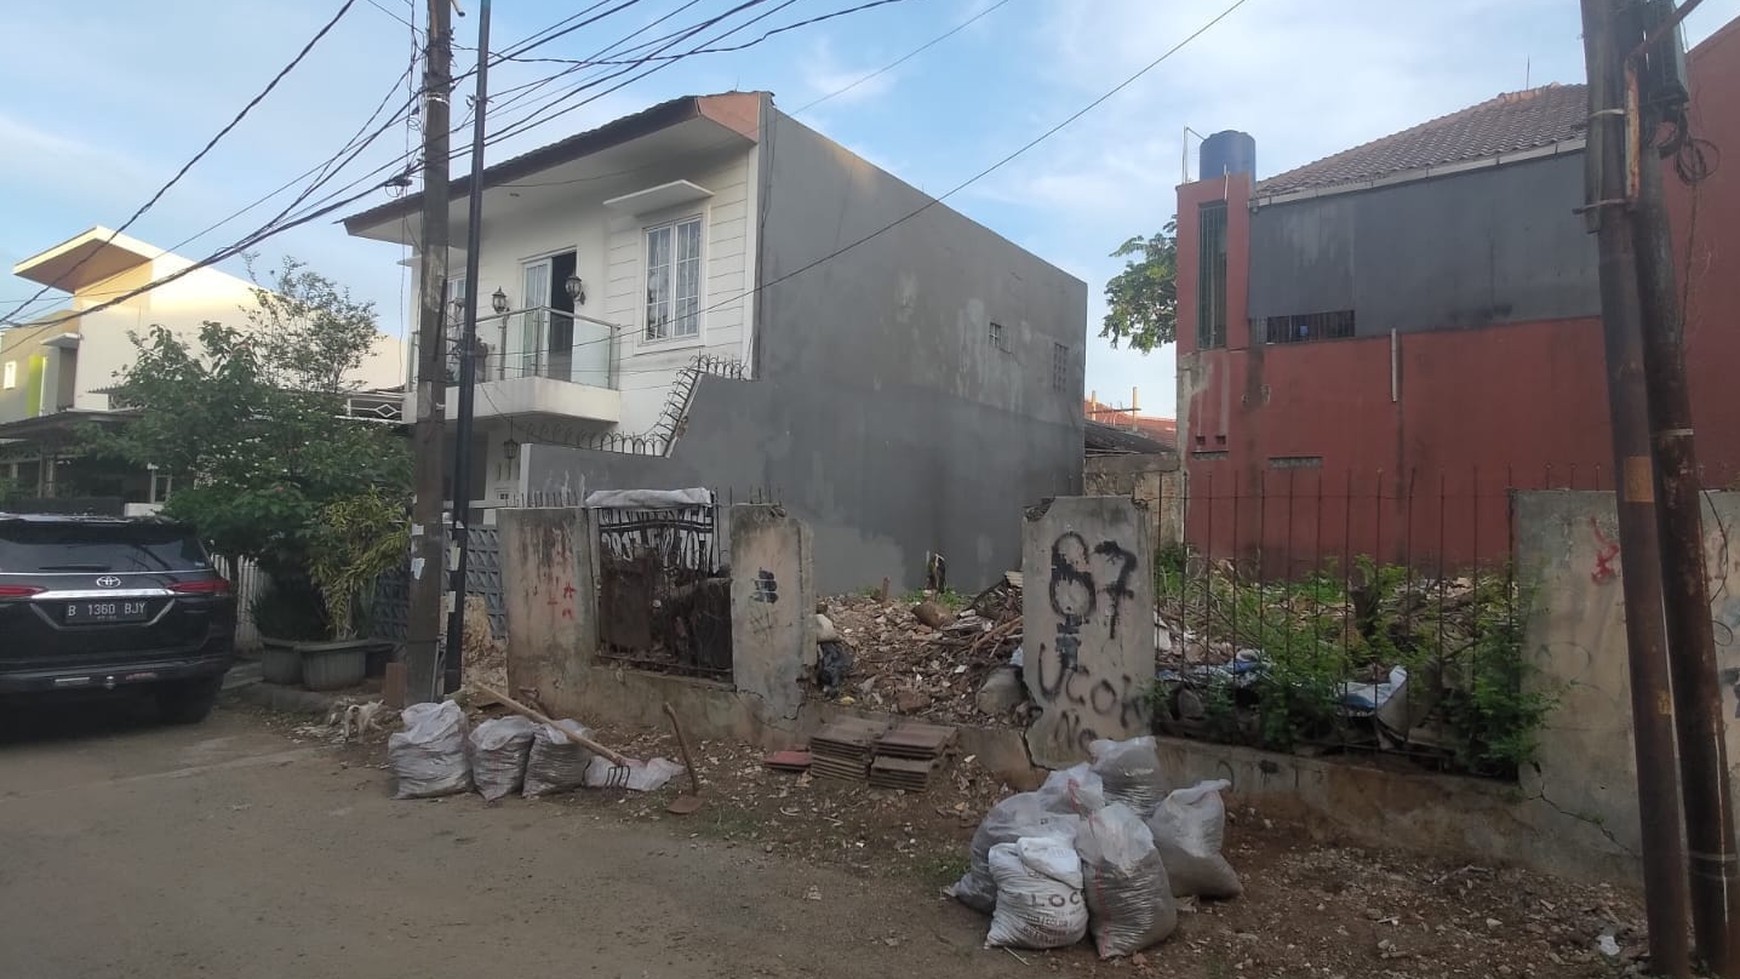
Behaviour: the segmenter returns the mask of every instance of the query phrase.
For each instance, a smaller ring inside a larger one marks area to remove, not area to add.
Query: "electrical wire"
[[[681,55],[662,55],[647,59],[613,60],[582,60],[578,59],[507,57],[503,60],[525,63],[550,63],[592,66],[634,64],[638,65],[650,60],[660,60],[685,57],[689,54],[705,54],[737,52],[753,47],[779,34],[873,8],[907,1],[903,0],[869,0],[856,6],[820,15],[768,30],[752,40],[735,45],[703,48]]]
[[[347,205],[376,190],[401,185],[421,167],[408,167],[388,179],[366,187],[362,192],[340,200],[336,203],[330,203],[347,191],[358,186],[371,177],[400,163],[405,157],[399,157],[375,168],[371,173],[355,180],[311,205],[311,209],[293,217],[288,213],[295,207],[295,202],[271,221],[228,248],[223,249],[214,255],[195,263],[187,269],[122,294],[117,298],[92,308],[65,315],[43,323],[33,323],[28,325],[48,327],[82,315],[111,307],[182,276],[196,269],[205,267],[234,256],[273,235],[308,222]],[[304,201],[319,184],[323,183],[337,173],[364,148],[383,132],[399,121],[400,113],[395,113],[394,117],[364,140],[344,163],[328,171],[325,167],[330,167],[330,159],[325,166],[318,166],[312,171],[322,173],[316,184],[307,189],[297,198],[297,202]],[[660,60],[654,63],[651,57],[637,62],[637,66],[652,63],[652,67],[629,80],[562,110],[554,115],[565,114],[656,71],[675,63],[675,59]],[[767,0],[747,0],[726,13],[708,19],[677,33],[678,39],[690,37],[709,26],[716,24],[736,13],[758,4]],[[720,40],[746,28],[758,21],[790,5],[796,0],[787,0],[783,4],[770,11],[710,39],[702,45],[715,44]],[[486,140],[486,145],[529,130],[548,121],[548,117],[534,121],[522,120],[513,124],[514,128],[507,132],[499,134],[491,140]],[[227,222],[235,217],[281,192],[285,188],[281,188],[264,199],[225,219],[213,228]],[[606,13],[618,11],[632,5],[638,0],[627,0]],[[628,71],[612,73],[599,81],[605,81],[632,72],[632,66]],[[562,31],[534,42],[540,45],[567,31]],[[464,151],[453,153],[454,160],[463,155]],[[371,119],[379,116],[379,107],[371,116]],[[353,0],[349,0],[343,9],[348,9]],[[591,9],[595,9],[602,4],[594,4]],[[345,149],[341,149],[338,155],[343,155]],[[954,30],[957,31],[966,25],[964,24]],[[699,53],[698,49],[687,53]],[[691,4],[679,9],[687,9]],[[568,98],[567,93],[560,98]],[[863,84],[861,79],[856,84]],[[573,27],[585,26],[577,24]],[[662,53],[662,49],[654,54]],[[934,39],[931,44],[937,43]]]
[[[282,69],[214,136],[142,205],[105,240],[105,245],[109,244],[147,212],[257,106],[267,97],[288,74],[296,68],[313,49],[354,6],[355,0],[345,0],[338,10]],[[8,321],[27,305],[34,302],[74,273],[102,249],[93,249],[70,268],[49,283],[44,284],[28,302],[19,305],[0,318]]]
[[[997,0],[995,2],[946,32],[933,38],[892,62],[870,73],[839,89],[822,96],[791,111],[794,116],[850,91],[883,75],[934,46],[962,31],[1007,4],[1011,0]]]
[[[1039,135],[939,196],[931,198],[924,204],[876,230],[789,272],[701,309],[692,315],[698,317],[757,295],[820,266],[874,239],[919,215],[1000,169],[1050,138],[1139,80],[1243,6],[1249,0],[1235,0],[1217,15],[1140,69]],[[577,348],[614,339],[607,337],[575,344]]]

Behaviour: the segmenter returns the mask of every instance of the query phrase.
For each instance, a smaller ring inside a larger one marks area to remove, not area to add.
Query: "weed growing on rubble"
[[[1228,562],[1207,562],[1176,551],[1156,555],[1156,588],[1161,612],[1175,631],[1174,656],[1188,666],[1247,663],[1229,675],[1195,674],[1188,681],[1192,710],[1182,716],[1176,685],[1157,684],[1152,701],[1154,716],[1180,723],[1185,733],[1290,752],[1305,746],[1398,747],[1460,771],[1507,778],[1532,761],[1539,732],[1557,698],[1528,689],[1529,669],[1522,652],[1529,594],[1507,573],[1486,571],[1457,577],[1425,578],[1405,568],[1360,559],[1344,572],[1325,570],[1290,581],[1264,582],[1242,575]],[[1347,702],[1351,693],[1387,681],[1396,666],[1407,670],[1406,711],[1400,714],[1401,730],[1387,729]]]

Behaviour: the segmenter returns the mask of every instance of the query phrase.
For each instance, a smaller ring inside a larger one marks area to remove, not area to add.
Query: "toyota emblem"
[[[95,583],[98,587],[105,588],[114,588],[119,587],[122,583],[121,578],[113,575],[106,575],[96,579]]]

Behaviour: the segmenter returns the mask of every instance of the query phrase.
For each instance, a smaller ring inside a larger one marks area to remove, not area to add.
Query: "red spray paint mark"
[[[1591,580],[1597,584],[1605,584],[1617,578],[1617,572],[1612,565],[1613,560],[1617,557],[1620,551],[1620,545],[1606,536],[1601,529],[1595,517],[1591,516],[1589,522],[1596,541],[1600,545],[1596,554],[1595,565],[1591,574]]]

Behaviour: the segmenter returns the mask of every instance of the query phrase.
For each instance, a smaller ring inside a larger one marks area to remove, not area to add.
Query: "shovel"
[[[667,701],[662,707],[672,723],[690,784],[690,793],[680,794],[667,806],[667,812],[677,815],[686,815],[694,813],[702,807],[704,801],[699,797],[700,785],[692,761],[690,751],[676,713]]]

